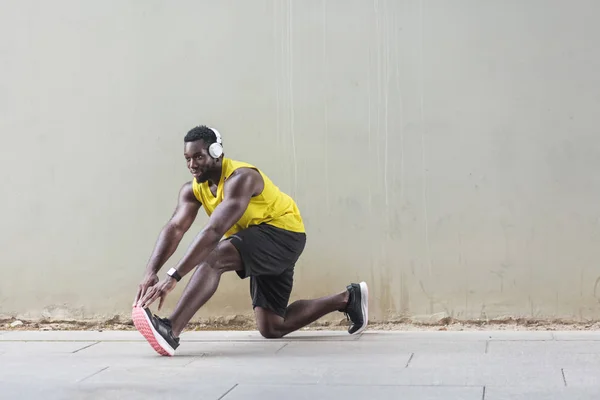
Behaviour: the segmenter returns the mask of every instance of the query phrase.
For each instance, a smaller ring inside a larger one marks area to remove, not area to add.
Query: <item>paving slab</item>
[[[600,332],[596,331],[558,331],[553,333],[555,340],[560,341],[566,341],[570,340],[579,341],[583,340],[584,341],[600,341]]]
[[[0,373],[0,387],[3,388],[5,384],[30,384],[34,383],[51,387],[55,386],[59,387],[66,384],[73,385],[97,373],[108,366],[95,365],[84,361],[76,361],[63,358],[41,359],[26,359],[10,360],[3,357],[2,367]]]
[[[362,334],[360,338],[361,341],[369,340],[378,341],[396,341],[401,340],[405,341],[409,340],[424,341],[465,341],[470,342],[474,340],[485,341],[492,340],[515,341],[543,341],[554,340],[553,332],[547,331],[516,331],[503,330],[499,331],[427,331],[417,332],[413,331],[407,332],[385,331],[367,331]]]
[[[267,400],[277,398],[302,399],[367,397],[373,400],[388,398],[445,400],[450,399],[575,399],[600,398],[600,341],[592,340],[593,335],[563,335],[564,340],[555,339],[552,332],[464,332],[368,332],[354,337],[343,331],[298,332],[278,340],[263,339],[257,332],[185,332],[175,357],[159,357],[138,332],[4,332],[0,345],[0,386],[6,398],[83,399],[137,399],[246,399],[259,398]]]
[[[4,381],[0,379],[0,383],[2,398],[11,399],[33,399],[56,400],[65,400],[69,398],[67,394],[67,387],[63,386],[56,382],[48,381],[37,381],[33,385],[31,381],[27,382],[19,381],[20,382]]]
[[[432,353],[423,352],[419,353],[415,353],[410,363],[411,368],[427,367],[431,365],[435,365],[446,366],[450,365],[456,368],[468,367],[474,365],[478,366],[482,368],[508,365],[518,368],[530,369],[541,366],[561,369],[566,366],[589,366],[600,365],[600,354],[557,353],[515,354],[504,354],[500,353],[488,354],[481,354],[465,352],[463,353]]]
[[[176,357],[171,358],[161,357],[156,357],[148,342],[112,342],[96,342],[92,345],[82,349],[73,354],[72,358],[77,361],[84,361],[90,363],[106,365],[110,365],[118,361],[118,366],[142,366],[149,363],[157,367],[163,366],[170,367],[186,365],[193,361],[198,356],[202,356],[202,353],[194,354],[181,354]]]
[[[497,387],[486,387],[485,397],[484,400],[598,400],[600,392],[598,388],[594,389],[568,388],[569,387],[559,388],[537,388],[533,389],[529,388]]]
[[[77,341],[73,342],[23,342],[17,341],[13,343],[9,342],[0,342],[0,351],[1,351],[8,356],[40,356],[50,354],[69,354],[88,346],[98,342],[81,342]]]
[[[596,391],[597,399],[600,399],[600,363],[595,365],[579,366],[565,367],[563,370],[565,381],[565,386],[578,388],[592,388]]]
[[[157,384],[149,382],[117,384],[117,385],[105,383],[99,384],[92,384],[84,383],[71,386],[50,386],[46,384],[16,384],[8,383],[2,386],[3,398],[12,399],[76,400],[120,400],[143,400],[150,399],[173,400],[190,400],[194,399],[203,400],[217,400],[227,393],[233,386],[217,383],[198,385],[191,382],[181,386],[161,384]]]
[[[448,385],[465,386],[512,387],[519,388],[542,387],[547,389],[562,388],[562,381],[560,369],[545,368],[538,368],[525,370],[521,370],[507,366],[488,367],[484,368],[470,367],[461,369],[448,367],[432,367],[425,369],[410,369],[403,373],[396,382],[399,384],[410,385]]]
[[[415,354],[404,374],[399,381],[408,384],[426,384],[465,385],[530,387],[536,385],[559,388],[564,385],[561,372],[561,365],[555,365],[538,362],[529,358],[520,358],[500,356],[492,356],[488,354]]]
[[[215,400],[224,398],[227,394],[234,386],[217,382],[200,385],[193,381],[190,381],[183,384],[176,385],[163,383],[159,385],[145,382],[133,384],[129,383],[124,385],[88,384],[79,385],[76,389],[72,389],[70,394],[72,399],[105,399],[109,400],[118,399],[135,399],[144,400],[149,399],[188,400]]]
[[[102,341],[144,341],[144,338],[136,331],[6,331],[0,337],[0,342],[5,341],[67,341],[71,342],[76,341],[85,341],[89,342]]]
[[[288,344],[279,351],[282,354],[301,357],[314,357],[315,354],[322,355],[340,356],[341,357],[362,355],[375,356],[382,356],[398,354],[405,355],[409,355],[417,350],[428,352],[441,347],[450,352],[454,349],[458,351],[453,344],[445,344],[442,346],[438,343],[430,346],[426,343],[400,343],[360,342],[352,343],[351,347],[346,343],[315,342],[305,343],[293,342]],[[485,347],[485,343],[476,343],[471,346],[475,348],[483,354]],[[466,346],[461,346],[466,352],[467,350]]]
[[[488,354],[494,354],[531,355],[558,354],[600,354],[600,341],[594,341],[582,340],[576,341],[572,340],[570,341],[498,341],[490,342],[488,346]]]
[[[333,385],[312,385],[296,386],[274,385],[237,385],[225,398],[226,400],[259,399],[269,400],[274,399],[299,400],[330,399],[361,399],[366,398],[370,400],[396,399],[409,400],[437,400],[441,399],[482,400],[482,388],[474,387],[426,387],[387,386]]]
[[[190,355],[195,356],[202,355],[203,357],[234,358],[252,358],[261,359],[277,353],[289,344],[285,342],[273,341],[267,341],[263,340],[262,342],[226,342],[222,341],[214,342],[183,342],[178,349],[178,355]]]

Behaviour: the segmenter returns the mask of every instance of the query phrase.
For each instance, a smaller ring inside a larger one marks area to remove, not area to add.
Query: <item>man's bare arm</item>
[[[152,287],[158,283],[157,273],[164,264],[171,256],[175,251],[184,235],[194,221],[201,204],[195,197],[193,193],[191,182],[185,184],[181,189],[179,195],[178,203],[173,215],[161,231],[158,238],[151,256],[147,264],[146,272],[138,288],[133,305],[135,306],[140,299],[144,297],[148,289]]]
[[[239,220],[246,210],[252,196],[261,191],[264,184],[261,176],[256,170],[243,168],[235,171],[226,181],[224,185],[224,201],[216,207],[207,224],[194,240],[181,260],[176,267],[180,275],[183,276],[190,272],[194,267],[204,261],[208,255],[212,252],[226,232]]]
[[[147,273],[157,273],[176,250],[184,235],[189,229],[194,221],[201,206],[201,204],[193,194],[192,183],[188,182],[181,188],[177,206],[171,218],[163,228],[160,233],[153,252],[147,265]]]

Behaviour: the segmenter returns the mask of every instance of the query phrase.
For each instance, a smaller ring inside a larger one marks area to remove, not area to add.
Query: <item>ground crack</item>
[[[226,396],[238,386],[237,382],[235,385],[234,385],[226,392],[220,397],[216,400],[220,400],[222,399]]]
[[[84,378],[79,381],[79,383],[80,383],[100,373],[108,369],[110,367],[108,366],[104,368]]]
[[[71,353],[76,353],[80,351],[84,350],[98,344],[99,342],[100,344],[99,340],[98,342],[93,343],[89,345],[85,346],[74,351]]]

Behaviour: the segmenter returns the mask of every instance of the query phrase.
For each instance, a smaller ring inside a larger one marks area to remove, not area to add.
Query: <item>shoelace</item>
[[[178,342],[179,342],[179,338],[175,338],[172,333],[171,329],[173,328],[169,319],[165,317],[166,318],[161,318],[154,314],[154,317],[165,325],[169,327],[169,332],[170,332],[172,337]]]
[[[168,318],[161,318],[155,314],[153,314],[154,318],[155,318],[159,321],[168,326],[171,327],[171,324]]]

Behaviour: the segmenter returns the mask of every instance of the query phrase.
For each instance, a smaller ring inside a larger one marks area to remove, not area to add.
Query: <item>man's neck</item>
[[[214,175],[209,178],[208,181],[209,186],[218,185],[218,184],[220,181],[222,173],[223,168],[223,164],[221,161],[219,168],[215,170]]]

